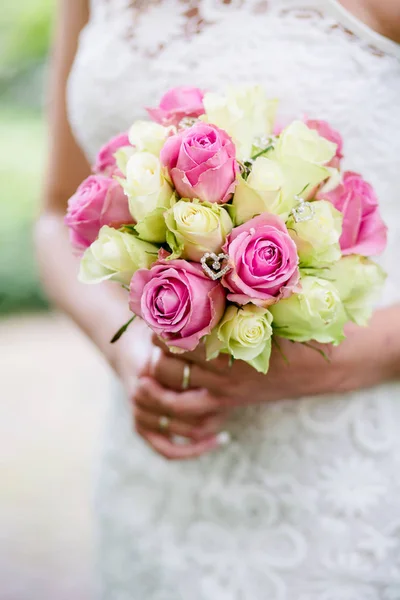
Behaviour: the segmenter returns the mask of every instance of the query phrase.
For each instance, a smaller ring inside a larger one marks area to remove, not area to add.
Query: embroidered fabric
[[[119,390],[112,399],[106,427],[97,498],[100,527],[101,596],[108,600],[400,600],[400,387],[390,384],[359,393],[258,406],[236,411],[228,426],[234,440],[229,447],[190,463],[169,463],[153,453],[132,431],[129,404]],[[342,132],[345,142],[345,167],[363,173],[378,190],[384,216],[390,228],[388,249],[382,261],[389,274],[383,301],[386,305],[400,300],[400,230],[398,173],[400,150],[400,63],[396,58],[372,48],[339,25],[326,9],[325,1],[291,0],[172,0],[131,3],[126,0],[92,0],[91,20],[82,33],[68,91],[70,121],[77,137],[91,160],[101,143],[145,114],[142,107],[155,105],[165,89],[182,83],[217,90],[232,82],[262,82],[270,95],[281,99],[280,120],[305,115],[326,119]]]

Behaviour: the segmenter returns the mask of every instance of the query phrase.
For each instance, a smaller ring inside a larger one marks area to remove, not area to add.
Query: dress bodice
[[[326,118],[342,130],[348,145],[348,154],[359,154],[356,147],[365,148],[365,139],[384,140],[380,119],[385,113],[385,130],[390,131],[400,122],[399,91],[399,61],[355,35],[340,23],[330,9],[331,0],[167,0],[91,0],[91,18],[81,36],[79,49],[69,86],[70,117],[78,138],[91,157],[100,144],[117,130],[125,128],[136,118],[144,115],[144,107],[154,105],[165,90],[175,85],[186,84],[216,90],[231,82],[255,82],[264,84],[269,93],[281,99],[281,114],[293,117],[306,113]]]

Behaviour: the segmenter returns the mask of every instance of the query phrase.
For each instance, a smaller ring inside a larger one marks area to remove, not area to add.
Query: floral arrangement
[[[69,202],[66,220],[73,246],[82,253],[79,277],[85,284],[114,280],[129,290],[129,305],[133,315],[139,315],[173,352],[192,351],[204,340],[210,360],[222,352],[245,361],[261,372],[268,372],[272,341],[276,336],[303,343],[339,344],[344,338],[344,327],[349,320],[365,327],[385,278],[383,270],[369,258],[385,250],[387,229],[380,216],[378,200],[372,187],[358,173],[341,171],[343,145],[341,136],[326,121],[302,119],[279,128],[275,123],[276,101],[269,100],[261,86],[230,88],[225,95],[204,92],[195,88],[174,88],[165,94],[158,108],[147,109],[152,121],[135,121],[128,133],[116,136],[99,151],[93,174],[83,182]],[[126,330],[126,323],[112,341]]]

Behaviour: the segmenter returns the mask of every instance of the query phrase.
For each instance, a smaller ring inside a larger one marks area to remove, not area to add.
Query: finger
[[[153,353],[152,366],[152,376],[165,387],[169,388],[176,391],[182,391],[185,364],[189,364],[183,358],[179,358],[166,355],[157,347]],[[223,393],[225,384],[224,375],[206,370],[195,364],[190,363],[190,374],[188,383],[190,389],[205,388],[215,395]]]
[[[206,354],[204,350],[196,349],[195,351],[186,353],[184,355],[184,359],[196,365],[205,371],[208,371],[219,374],[229,375],[232,365],[232,361],[231,357],[227,354],[221,354],[211,360],[207,360]]]
[[[152,352],[150,374],[151,376],[164,386],[175,391],[182,391],[184,375],[185,362],[181,360],[168,355],[159,347],[155,346]]]
[[[196,442],[185,444],[176,444],[171,440],[161,434],[144,429],[138,427],[138,432],[154,450],[169,460],[186,460],[196,458],[217,448],[227,443],[227,436],[215,436]]]
[[[145,429],[160,433],[168,437],[172,435],[198,440],[204,439],[210,437],[219,433],[224,419],[220,416],[207,419],[197,423],[174,418],[170,418],[165,430],[161,430],[162,424],[161,420],[163,416],[146,410],[137,404],[134,409],[134,415],[136,426]]]
[[[204,343],[200,343],[194,351],[189,352],[179,355],[180,359],[189,362],[195,363],[207,370],[219,373],[229,371],[231,367],[231,360],[228,354],[221,354],[213,360],[207,360],[206,347]],[[165,355],[173,358],[177,357],[176,353],[172,353],[168,347],[160,337],[155,334],[153,334],[152,340],[155,346],[161,349]]]
[[[156,412],[151,411],[136,402],[134,409],[134,416],[136,425],[167,435],[171,434],[196,440],[200,440],[217,434],[221,432],[223,425],[227,418],[227,412],[212,415],[208,417],[195,419],[187,417],[186,419],[178,418],[170,418],[165,431],[160,431],[161,427],[161,418],[167,416]]]
[[[143,377],[138,380],[137,389],[138,390],[136,403],[144,408],[167,416],[176,417],[184,419],[194,417],[204,417],[221,412],[228,407],[220,399],[213,396],[206,390],[202,389],[190,390],[178,393],[171,390],[166,389],[152,378]]]
[[[231,360],[229,355],[225,354],[220,354],[215,358],[211,360],[207,360],[207,354],[206,347],[204,343],[200,343],[193,351],[187,352],[181,357],[186,360],[196,364],[206,370],[213,371],[219,373],[229,371],[231,367]]]
[[[160,336],[159,336],[153,332],[152,337],[152,343],[156,346],[160,348],[165,354],[172,354],[172,353],[167,345]]]
[[[223,435],[227,432],[223,432],[223,428],[228,416],[228,410],[220,413],[207,417],[201,420],[194,426],[192,438],[196,440],[200,440],[205,438],[212,434],[219,435]]]

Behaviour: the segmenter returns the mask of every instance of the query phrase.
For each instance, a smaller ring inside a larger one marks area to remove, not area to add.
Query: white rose
[[[309,128],[306,124],[301,121],[294,121],[288,127],[284,129],[279,137],[275,150],[275,154],[279,160],[291,158],[297,158],[303,161],[321,165],[329,163],[336,153],[337,145],[320,136],[315,130]]]
[[[181,199],[165,214],[165,221],[168,229],[167,240],[175,255],[199,262],[205,252],[212,252],[219,253],[228,235],[233,228],[233,224],[228,212],[223,206],[217,204],[201,203],[197,200],[190,202]]]
[[[154,211],[159,208],[169,208],[170,202],[173,192],[171,187],[163,175],[160,160],[154,155],[147,152],[136,152],[128,161],[126,168],[126,179],[121,181],[129,200],[129,209],[134,219],[139,223]]]
[[[171,128],[163,126],[157,123],[149,121],[136,121],[129,130],[129,142],[140,152],[150,152],[158,157],[164,144],[171,131]]]
[[[220,323],[206,339],[207,355],[208,360],[214,358],[220,353],[226,353],[249,364],[258,371],[266,374],[268,370],[271,351],[272,324],[272,316],[269,310],[249,304],[239,308],[232,305],[228,307]]]
[[[298,251],[301,267],[323,267],[335,262],[341,258],[341,253],[339,241],[342,231],[343,216],[330,202],[322,200],[310,203],[310,209],[314,212],[311,219],[297,222],[292,215],[288,220],[286,225],[292,238],[296,244]]]
[[[298,203],[296,195],[308,188],[313,188],[324,180],[329,173],[326,168],[296,159],[285,160],[281,162],[261,156],[256,159],[247,180],[240,177],[234,195],[233,204],[236,210],[236,224],[241,224],[264,212],[269,212],[286,219],[291,211]]]
[[[260,86],[241,86],[228,88],[226,96],[213,93],[206,93],[203,100],[206,113],[206,120],[226,131],[232,138],[236,146],[239,159],[245,160],[251,157],[253,143],[258,136],[267,136],[272,133],[277,101],[268,99],[264,89]]]

